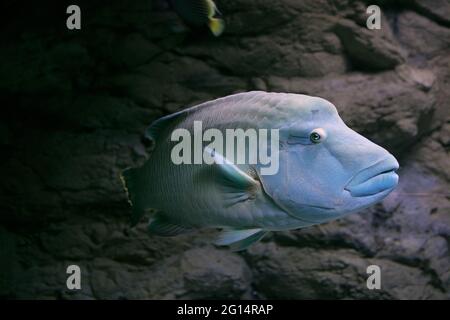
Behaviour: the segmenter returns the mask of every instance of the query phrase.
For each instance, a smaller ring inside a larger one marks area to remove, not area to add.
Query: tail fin
[[[219,36],[223,33],[225,26],[224,22],[222,19],[216,18],[210,18],[209,23],[208,25],[211,31],[215,36]]]
[[[144,185],[141,184],[142,175],[141,168],[125,169],[120,176],[130,204],[132,208],[131,226],[135,226],[146,212],[152,212],[152,216],[150,219],[148,227],[148,231],[154,234],[162,236],[173,236],[191,231],[191,228],[172,223],[165,218],[162,213],[145,205],[144,199],[146,199],[146,194],[142,194],[142,190],[145,190]]]
[[[129,202],[132,208],[131,224],[132,226],[136,225],[144,214],[146,210],[143,202],[141,197],[139,197],[139,168],[132,168],[124,170],[120,176],[125,190],[127,194]]]

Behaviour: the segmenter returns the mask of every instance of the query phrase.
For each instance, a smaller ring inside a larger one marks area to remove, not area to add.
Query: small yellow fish
[[[196,27],[200,27],[207,26],[215,36],[221,35],[225,28],[224,21],[219,18],[215,18],[216,14],[220,14],[220,12],[217,8],[216,4],[211,0],[171,0],[172,6],[177,13],[189,26]]]

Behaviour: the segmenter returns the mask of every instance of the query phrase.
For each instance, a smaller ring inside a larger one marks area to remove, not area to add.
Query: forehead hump
[[[337,111],[334,105],[328,101],[322,98],[299,94],[285,93],[276,93],[256,92],[251,95],[251,99],[246,101],[245,106],[247,111],[253,114],[258,114],[261,119],[257,122],[261,125],[270,120],[270,126],[275,127],[284,126],[290,123],[298,122],[305,123],[311,123],[330,120],[339,118]],[[258,110],[253,110],[252,105]]]
[[[278,93],[258,91],[251,91],[253,92],[240,93],[222,98],[194,107],[198,111],[203,112],[203,116],[206,118],[212,114],[211,108],[216,110],[215,114],[219,114],[222,122],[225,119],[239,123],[262,128],[271,128],[282,127],[290,123],[297,122],[312,122],[339,117],[334,105],[328,101],[322,98],[299,94],[285,93]],[[217,122],[217,119],[212,120]]]
[[[296,94],[292,94],[287,97],[286,101],[284,106],[287,110],[293,117],[297,117],[306,118],[305,120],[311,120],[315,118],[326,118],[333,117],[337,115],[337,111],[334,105],[328,101],[324,99],[318,97],[314,97],[305,95]]]

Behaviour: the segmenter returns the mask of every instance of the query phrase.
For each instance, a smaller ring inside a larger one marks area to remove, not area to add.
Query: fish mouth
[[[356,197],[372,196],[383,192],[387,190],[395,188],[398,183],[398,176],[396,173],[399,167],[397,160],[392,156],[390,156],[357,173],[349,182],[344,189],[350,192],[351,196]]]

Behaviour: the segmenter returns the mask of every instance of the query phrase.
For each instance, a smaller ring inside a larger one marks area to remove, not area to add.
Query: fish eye
[[[319,143],[325,140],[326,136],[326,131],[321,128],[316,128],[310,133],[309,137],[311,142],[315,144]]]

